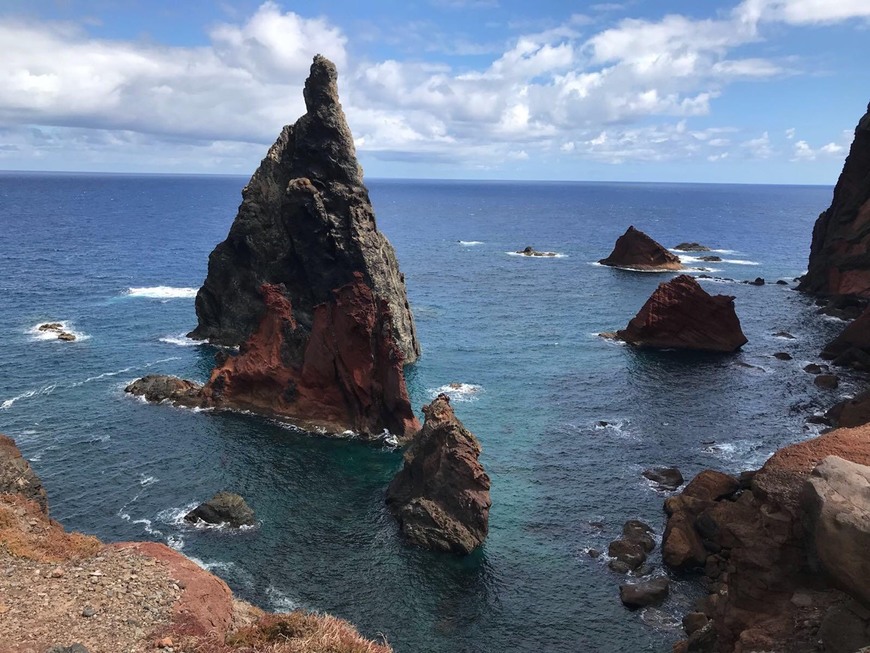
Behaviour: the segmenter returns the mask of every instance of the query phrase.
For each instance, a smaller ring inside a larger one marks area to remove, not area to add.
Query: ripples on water
[[[48,487],[53,515],[67,526],[111,539],[156,539],[182,550],[228,581],[242,597],[272,609],[317,608],[348,618],[370,637],[383,633],[399,653],[515,651],[665,651],[678,635],[678,619],[698,590],[680,580],[664,607],[628,614],[618,601],[618,577],[585,553],[591,546],[603,550],[627,518],[641,518],[662,532],[662,497],[639,474],[648,465],[676,464],[688,476],[708,466],[734,471],[759,466],[776,447],[809,436],[803,419],[852,389],[848,380],[837,394],[818,390],[800,369],[842,324],[817,318],[808,300],[785,286],[706,281],[709,291],[733,294],[749,343],[740,354],[724,357],[638,351],[589,335],[622,327],[666,275],[641,275],[588,264],[607,254],[630,223],[667,245],[693,239],[711,246],[727,260],[715,263],[721,277],[790,279],[804,271],[813,219],[831,198],[828,188],[617,184],[555,184],[370,182],[379,225],[395,245],[407,280],[425,354],[407,374],[411,396],[417,408],[441,391],[452,395],[458,415],[483,443],[482,460],[493,480],[490,536],[482,550],[462,560],[405,547],[383,505],[383,490],[402,461],[393,447],[313,437],[265,418],[154,406],[123,396],[124,384],[150,371],[206,379],[215,350],[183,336],[195,323],[192,297],[205,275],[208,252],[225,236],[239,200],[243,178],[26,175],[0,175],[4,237],[0,245],[2,360],[0,430],[14,436]],[[191,527],[179,516],[221,488],[240,492],[258,513],[259,527],[241,532]],[[67,343],[35,338],[35,324],[61,320],[87,338]],[[544,261],[506,254],[528,246],[565,255]],[[792,353],[792,362],[771,358],[776,350]],[[797,337],[789,341],[771,335],[784,329]]]

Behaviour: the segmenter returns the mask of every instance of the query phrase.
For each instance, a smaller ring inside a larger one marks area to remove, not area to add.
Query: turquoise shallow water
[[[405,547],[383,506],[384,488],[401,463],[400,453],[385,447],[313,437],[259,417],[148,406],[122,395],[124,383],[151,371],[205,379],[215,354],[209,346],[194,346],[182,337],[194,325],[193,294],[204,277],[208,253],[229,229],[245,179],[234,177],[30,175],[1,174],[0,178],[1,278],[0,431],[14,436],[48,487],[53,516],[66,525],[110,540],[155,539],[179,548],[227,580],[240,595],[267,608],[303,607],[337,613],[372,637],[383,635],[399,652],[666,651],[679,635],[678,617],[698,592],[691,579],[675,578],[671,599],[658,609],[628,614],[618,601],[618,577],[585,553],[589,547],[605,548],[627,518],[642,518],[661,532],[663,497],[639,476],[647,465],[677,464],[687,476],[709,466],[735,471],[759,466],[778,446],[809,436],[803,420],[853,389],[848,379],[836,393],[819,390],[801,369],[841,325],[817,316],[811,302],[788,286],[704,282],[709,291],[733,294],[749,343],[739,355],[723,357],[637,352],[593,335],[623,326],[666,275],[630,273],[594,265],[630,223],[668,245],[694,239],[722,251],[710,274],[739,279],[791,279],[804,271],[812,223],[831,198],[827,187],[369,181],[379,225],[397,248],[425,354],[406,374],[417,409],[447,383],[468,384],[453,399],[457,414],[483,443],[482,461],[493,480],[490,536],[482,550],[463,560]],[[259,515],[261,526],[244,533],[194,529],[179,522],[185,509],[222,488],[241,492]],[[48,320],[63,320],[83,338],[73,344],[39,340],[31,329]],[[559,258],[529,259],[508,254],[527,245],[563,254]],[[790,351],[794,361],[772,359],[775,351]],[[782,329],[796,336],[792,341],[772,336]]]

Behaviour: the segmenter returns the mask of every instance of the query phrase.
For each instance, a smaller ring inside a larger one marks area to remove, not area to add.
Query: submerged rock
[[[636,316],[631,320],[626,328],[617,332],[619,338],[631,344],[644,347],[684,349],[724,352],[734,352],[747,342],[734,308],[734,297],[721,295],[711,296],[689,275],[681,275],[668,282],[660,284]]]
[[[701,244],[694,242],[684,242],[679,244],[674,247],[675,250],[691,252],[701,252],[710,251],[710,248]]]
[[[839,385],[839,379],[836,375],[830,374],[818,374],[813,380],[815,385],[820,388],[832,390],[837,389]]]
[[[821,295],[851,295],[870,298],[870,215],[870,107],[867,112],[860,120],[855,130],[854,139],[834,191],[831,205],[819,217],[814,227],[807,274],[802,277],[799,290]]]
[[[526,246],[523,250],[516,251],[515,253],[520,254],[524,256],[535,257],[556,257],[556,252],[545,251],[541,252],[536,250],[530,246]]]
[[[13,439],[0,434],[0,494],[19,494],[28,499],[36,502],[44,514],[48,515],[47,495],[40,479],[33,470],[28,461],[23,458]]]
[[[426,548],[466,555],[482,544],[488,532],[488,520],[490,505],[490,480],[478,459],[481,451],[480,444],[455,416],[448,396],[442,393],[430,404],[424,407],[425,423],[404,454],[404,464],[390,484],[386,496],[386,502],[390,511],[397,519],[404,535],[414,544]]]
[[[785,352],[777,352],[773,354],[773,357],[779,360],[786,361],[792,360],[793,358],[789,353]]]
[[[197,405],[228,409],[250,410],[289,419],[305,429],[336,433],[352,430],[364,438],[378,438],[387,430],[400,438],[408,438],[420,428],[409,402],[402,367],[418,358],[419,348],[404,283],[392,246],[378,230],[352,140],[338,97],[336,68],[331,62],[319,55],[315,57],[303,90],[307,112],[294,125],[286,126],[243,191],[243,200],[226,240],[219,244],[209,256],[208,275],[196,298],[197,327],[189,336],[224,345],[239,345],[238,355],[223,357],[200,392]],[[170,392],[169,400],[184,404],[189,398]]]
[[[683,268],[679,258],[643,232],[630,226],[626,232],[617,239],[613,250],[608,257],[599,261],[603,265],[648,270],[679,270]]]
[[[200,521],[210,524],[227,524],[232,527],[251,526],[256,524],[254,512],[240,495],[226,492],[219,492],[206,502],[202,503],[193,510],[187,513],[184,518],[186,521],[195,523]]]

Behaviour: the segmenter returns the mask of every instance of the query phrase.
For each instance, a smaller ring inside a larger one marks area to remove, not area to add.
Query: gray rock
[[[792,360],[792,356],[786,352],[778,352],[774,354],[773,355],[775,359],[786,361]]]
[[[669,580],[665,577],[657,577],[650,579],[635,583],[628,583],[620,585],[620,598],[623,604],[631,609],[635,609],[661,603],[667,597],[669,590]]]
[[[661,488],[669,490],[675,490],[683,484],[684,479],[680,471],[675,467],[654,467],[645,470],[641,473],[644,477],[652,481]]]
[[[125,387],[125,392],[137,396],[141,396],[150,402],[157,403],[165,401],[185,406],[198,406],[202,400],[202,386],[194,382],[167,375],[148,375],[137,380]]]
[[[227,524],[233,527],[256,525],[255,513],[246,503],[242,497],[236,494],[225,492],[219,492],[209,500],[188,513],[184,518],[187,521],[196,523],[200,521],[211,524]]]
[[[41,481],[29,464],[22,456],[14,441],[10,438],[0,435],[0,494],[20,494],[27,499],[35,501],[47,516],[48,510],[46,492]]]
[[[81,612],[81,616],[88,618],[95,616],[96,612],[95,608],[89,605],[86,605]]]
[[[836,585],[866,605],[870,604],[870,546],[870,467],[854,463],[835,456],[827,456],[813,471],[804,485],[801,501],[805,524],[811,544],[821,566]]]
[[[819,638],[823,644],[825,653],[854,653],[863,647],[870,645],[870,612],[851,599],[835,605],[828,609],[823,618],[819,630]]]
[[[816,375],[822,373],[823,367],[819,365],[814,363],[810,363],[803,368],[804,371],[810,374]]]

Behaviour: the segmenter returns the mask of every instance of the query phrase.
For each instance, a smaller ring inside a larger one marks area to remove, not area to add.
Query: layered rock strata
[[[468,431],[456,417],[447,395],[441,394],[423,409],[425,420],[423,428],[414,438],[404,455],[404,465],[389,485],[386,497],[388,508],[397,519],[404,534],[413,544],[426,548],[466,555],[481,545],[487,536],[490,499],[490,480],[479,461],[481,447],[474,435]]]
[[[802,279],[799,288],[810,293],[825,295],[847,295],[870,297],[870,110],[860,120],[855,130],[854,139],[834,191],[832,202],[829,208],[820,215],[814,227],[807,274]]]
[[[718,472],[703,471],[680,494],[665,501],[669,518],[662,545],[664,562],[680,570],[702,569],[709,584],[710,595],[697,607],[704,613],[704,624],[675,648],[679,651],[714,651],[742,653],[759,650],[794,653],[820,650],[849,653],[870,643],[870,629],[870,566],[865,559],[870,527],[866,494],[870,472],[870,427],[838,430],[779,450],[757,473],[745,475],[740,481]]]
[[[301,333],[314,335],[315,308],[334,303],[334,292],[348,284],[363,283],[379,303],[384,302],[387,329],[407,365],[415,361],[420,352],[404,282],[393,248],[379,230],[357,160],[354,145],[338,96],[336,67],[321,55],[315,57],[303,92],[307,111],[296,123],[285,127],[243,191],[243,200],[226,240],[219,244],[209,256],[208,274],[196,298],[197,326],[189,336],[222,345],[235,346],[243,344],[256,331],[268,306],[260,288],[265,284],[281,286],[292,307]]]
[[[602,265],[641,270],[679,270],[684,268],[679,258],[643,232],[630,226],[624,234],[617,239],[613,250],[608,257],[599,261]]]
[[[336,67],[322,56],[316,56],[304,90],[307,113],[293,125],[285,127],[244,190],[242,204],[228,236],[210,255],[208,275],[196,298],[198,325],[190,336],[225,345],[239,345],[238,355],[222,356],[204,387],[167,377],[153,377],[127,390],[153,401],[167,400],[179,405],[249,410],[287,418],[304,428],[335,433],[350,430],[369,438],[388,431],[401,439],[411,437],[420,427],[408,400],[403,368],[420,354],[413,319],[393,248],[378,229],[355,153],[353,141],[338,99]]]
[[[665,283],[660,284],[638,313],[629,323],[626,328],[617,332],[615,337],[631,344],[643,347],[683,349],[719,352],[734,352],[747,342],[734,308],[734,297],[721,295],[710,296],[690,275],[680,275]]]

